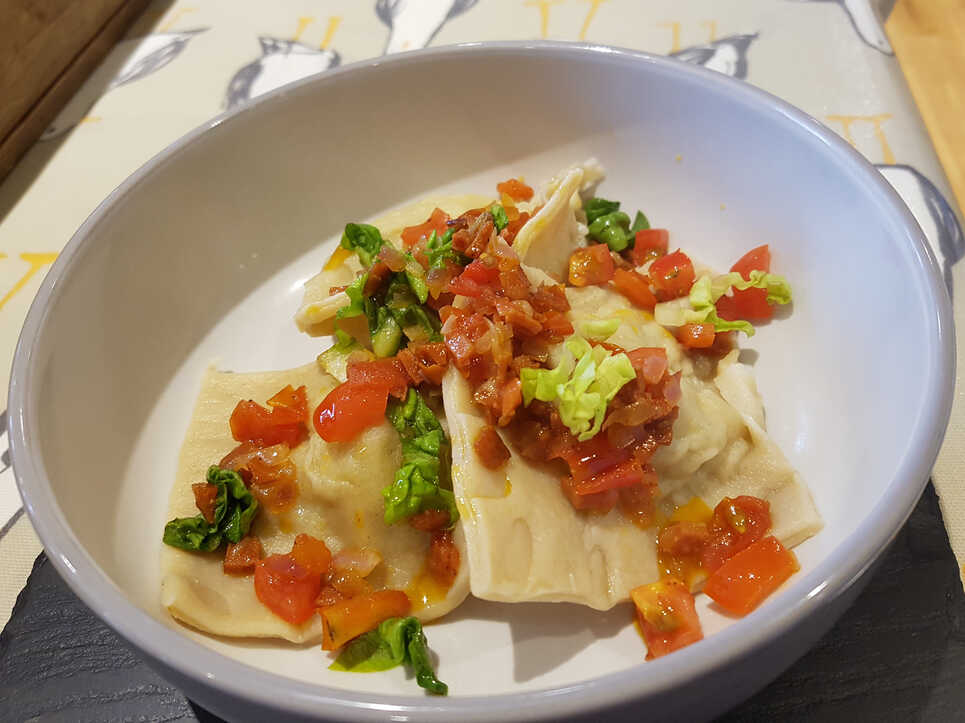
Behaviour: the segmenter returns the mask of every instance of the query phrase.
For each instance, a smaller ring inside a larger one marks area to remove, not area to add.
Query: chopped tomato
[[[704,592],[725,610],[739,616],[745,615],[753,610],[795,572],[800,568],[794,553],[789,551],[772,535],[759,540],[727,560],[706,582]]]
[[[295,562],[316,574],[321,575],[328,573],[331,566],[332,556],[325,542],[307,534],[302,533],[296,536],[290,555]]]
[[[729,558],[763,537],[770,529],[772,523],[769,508],[769,503],[765,500],[750,496],[739,496],[735,498],[723,498],[714,509],[709,525],[711,534],[702,557],[702,565],[708,572],[713,573]]]
[[[264,555],[262,545],[258,537],[251,535],[243,537],[238,543],[228,543],[222,565],[224,573],[229,575],[244,576],[252,574],[255,570],[258,563]]]
[[[655,384],[659,382],[667,371],[669,365],[666,350],[661,347],[640,347],[626,353],[636,372],[643,377],[644,381],[649,384]]]
[[[203,483],[192,484],[192,490],[194,494],[196,506],[202,515],[209,524],[213,524],[215,520],[215,514],[216,502],[219,490],[218,485]]]
[[[524,183],[520,180],[515,178],[511,178],[506,181],[497,184],[496,188],[499,193],[505,194],[515,201],[529,201],[534,196],[534,189]]]
[[[734,290],[731,295],[722,296],[717,303],[717,311],[721,318],[731,321],[741,319],[752,321],[760,321],[772,318],[773,314],[773,308],[767,301],[767,291],[763,289],[747,289],[745,290]],[[746,254],[731,267],[731,271],[740,273],[745,280],[750,280],[750,271],[770,271],[770,257],[769,246],[765,244],[753,249]]]
[[[624,449],[614,447],[605,435],[600,434],[583,442],[576,443],[561,453],[561,456],[568,465],[575,482],[581,482],[587,480],[625,462],[630,459],[630,453]]]
[[[561,489],[564,495],[576,510],[586,510],[606,512],[613,508],[619,500],[619,490],[613,489],[593,494],[579,495],[576,490],[578,483],[571,476],[561,479]]]
[[[677,330],[677,339],[685,348],[707,348],[713,345],[716,335],[713,324],[686,324]]]
[[[695,272],[691,259],[685,254],[678,250],[671,254],[658,258],[650,265],[649,272],[650,280],[657,292],[657,298],[663,301],[684,296],[688,294],[695,280]]]
[[[348,383],[375,387],[385,387],[388,393],[400,399],[405,397],[409,384],[409,379],[394,359],[379,359],[381,360],[358,362],[350,364],[347,369],[347,379]]]
[[[321,589],[321,576],[296,562],[291,555],[272,555],[259,562],[255,568],[254,585],[257,598],[276,615],[289,623],[296,625],[306,622],[315,612],[315,600]]]
[[[448,229],[447,222],[449,219],[449,215],[437,207],[423,224],[404,228],[401,234],[403,244],[407,250],[412,248],[422,237],[428,237],[433,230],[441,237]]]
[[[764,244],[753,249],[748,252],[731,267],[730,271],[740,273],[745,280],[749,280],[751,271],[757,270],[766,272],[770,270],[771,257],[768,244]]]
[[[253,442],[265,447],[281,443],[294,447],[307,438],[306,416],[307,400],[303,386],[298,390],[292,390],[289,385],[269,400],[270,410],[251,400],[241,400],[232,412],[229,423],[233,438],[240,442]]]
[[[447,588],[451,587],[458,574],[460,565],[460,553],[454,542],[453,535],[450,530],[439,530],[433,534],[427,557],[427,569],[432,578]]]
[[[345,382],[334,388],[314,411],[314,426],[319,435],[327,442],[344,442],[353,440],[365,430],[382,422],[384,418],[387,403],[388,391],[385,387],[374,387],[357,383]]]
[[[639,463],[634,460],[630,459],[588,479],[578,482],[574,488],[574,493],[583,496],[611,490],[624,488],[644,483],[656,483],[656,475],[652,470],[648,472],[643,469]]]
[[[657,300],[650,288],[649,280],[641,274],[633,270],[615,269],[612,281],[615,289],[622,294],[633,304],[649,311],[653,311]]]
[[[631,589],[631,597],[635,606],[639,625],[648,649],[647,660],[657,658],[701,640],[703,636],[693,597],[686,585],[676,578],[668,577],[657,582]]]
[[[606,244],[592,244],[587,247],[579,249],[572,254],[569,261],[569,267],[568,278],[571,285],[580,287],[597,284],[604,284],[614,277],[614,265],[609,248]]]
[[[350,640],[373,629],[380,623],[389,618],[407,616],[411,609],[411,604],[405,592],[395,590],[382,590],[341,601],[319,610],[323,625],[323,642],[322,646],[324,650],[336,650]]]
[[[428,509],[409,518],[409,525],[416,529],[432,532],[447,526],[450,524],[450,515],[447,510],[433,509]]]
[[[484,290],[495,282],[499,280],[499,269],[495,266],[490,266],[477,259],[466,266],[462,273],[451,281],[447,290],[452,293],[470,297],[478,297],[483,295]]]
[[[271,398],[267,400],[267,404],[273,408],[283,408],[289,410],[298,416],[302,421],[307,421],[308,415],[308,404],[307,399],[306,386],[302,385],[298,389],[294,389],[291,385],[288,385]]]
[[[666,254],[668,250],[669,238],[669,232],[665,229],[644,229],[636,232],[631,257],[632,263],[636,266],[640,266],[653,259]]]

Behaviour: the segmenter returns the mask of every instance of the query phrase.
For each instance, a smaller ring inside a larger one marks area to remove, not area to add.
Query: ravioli
[[[423,573],[430,536],[403,523],[388,526],[384,523],[381,489],[391,482],[402,457],[397,431],[386,421],[349,443],[325,443],[312,428],[308,440],[294,449],[291,456],[298,472],[299,494],[294,507],[279,516],[260,510],[251,531],[261,539],[266,555],[289,552],[296,534],[306,533],[323,540],[334,553],[346,547],[369,547],[379,551],[384,559],[368,578],[375,588],[403,589],[411,596],[415,615],[425,622],[445,614],[461,603],[468,593],[469,567],[463,564],[453,585],[447,592],[439,591]],[[200,553],[164,546],[162,552],[162,603],[175,618],[205,632],[234,637],[274,637],[302,643],[321,641],[322,628],[319,616],[300,626],[292,625],[273,614],[255,595],[252,577],[234,577],[222,573],[222,552]],[[191,484],[202,480],[207,469],[238,444],[230,436],[228,420],[239,399],[265,400],[287,385],[307,387],[310,408],[314,408],[338,382],[314,363],[286,371],[238,374],[211,370],[207,371],[180,456],[176,480],[169,502],[169,518],[197,515]],[[463,558],[466,554],[463,532],[457,525],[453,536]]]
[[[453,447],[453,487],[464,521],[472,594],[483,599],[509,602],[558,601],[580,603],[602,611],[628,599],[631,588],[659,579],[654,528],[639,529],[615,509],[605,514],[577,512],[561,493],[557,474],[521,459],[510,444],[511,458],[503,469],[490,471],[477,462],[472,442],[487,420],[473,403],[468,383],[452,368],[442,386]],[[656,454],[653,460],[660,482],[660,503],[665,509],[699,495],[711,508],[725,496],[754,495],[771,503],[774,533],[785,545],[795,545],[820,530],[821,522],[809,493],[780,450],[763,431],[763,408],[750,369],[736,360],[736,352],[721,361],[713,375],[701,374],[673,337],[645,312],[629,307],[624,297],[600,287],[566,288],[575,329],[590,318],[616,317],[622,322],[609,341],[628,349],[659,345],[667,350],[671,371],[682,372],[682,396],[672,444]],[[527,270],[534,282],[541,275]]]

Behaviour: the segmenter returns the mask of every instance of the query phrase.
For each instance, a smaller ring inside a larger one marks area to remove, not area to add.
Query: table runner
[[[826,123],[874,163],[908,203],[930,241],[951,289],[955,263],[965,252],[962,230],[945,178],[881,25],[891,3],[866,0],[654,0],[644,3],[621,0],[299,0],[283,3],[260,3],[253,0],[192,0],[174,3],[155,0],[0,187],[0,365],[9,368],[22,320],[47,268],[84,218],[130,173],[171,142],[209,118],[289,82],[376,55],[467,41],[541,38],[618,45],[667,55],[742,79],[778,95]],[[20,508],[7,452],[0,455],[0,626],[4,624],[40,546]],[[965,496],[954,495],[958,470],[965,459],[965,413],[958,404],[934,475],[953,548],[960,557],[965,547]],[[0,387],[0,410],[6,406],[6,383]],[[965,318],[965,308],[958,301],[955,318]]]

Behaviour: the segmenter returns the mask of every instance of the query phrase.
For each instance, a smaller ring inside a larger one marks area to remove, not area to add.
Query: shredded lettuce
[[[336,318],[349,318],[364,315],[369,316],[366,303],[367,299],[364,295],[364,290],[368,277],[368,273],[363,273],[344,289],[351,303],[339,309],[336,314]]]
[[[317,362],[323,371],[331,375],[341,382],[346,381],[349,358],[373,358],[373,353],[364,348],[350,335],[337,327],[335,331],[336,343],[317,356]]]
[[[214,522],[209,524],[202,514],[189,518],[175,518],[166,524],[162,539],[165,544],[189,551],[212,551],[218,549],[224,541],[237,543],[246,535],[258,510],[258,502],[248,490],[237,471],[212,466],[207,470],[206,483],[218,487],[214,513]]]
[[[341,240],[341,247],[357,253],[362,265],[367,268],[371,265],[385,242],[378,228],[368,224],[348,223],[345,228]]]
[[[600,431],[608,404],[624,385],[635,378],[635,371],[626,353],[614,354],[603,347],[590,345],[587,340],[575,335],[565,341],[563,354],[557,366],[552,369],[523,368],[520,373],[524,404],[529,405],[533,399],[555,403],[562,421],[580,441],[589,440]]]
[[[419,686],[435,695],[447,695],[448,687],[435,676],[428,653],[427,641],[421,624],[416,617],[397,618],[386,619],[376,628],[350,641],[343,649],[334,663],[330,666],[331,670],[351,672],[375,672],[387,670],[407,662],[412,666]]]
[[[609,318],[605,319],[590,319],[583,322],[580,326],[580,331],[584,337],[600,341],[606,340],[616,332],[620,324],[620,320],[616,318]]]
[[[601,217],[620,210],[620,201],[611,201],[603,198],[595,197],[587,200],[584,205],[584,211],[587,217],[587,223],[591,224]]]
[[[449,229],[440,237],[434,229],[427,238],[426,247],[426,252],[429,262],[429,269],[445,268],[447,260],[451,260],[461,265],[465,265],[469,261],[463,255],[453,249],[452,245],[453,229]]]
[[[736,271],[714,277],[706,275],[701,277],[693,284],[689,296],[655,305],[654,316],[657,323],[666,326],[681,326],[687,324],[713,324],[716,333],[734,330],[743,332],[748,336],[754,336],[754,327],[746,320],[727,321],[720,318],[716,311],[716,303],[729,289],[744,290],[751,288],[767,289],[767,302],[774,304],[788,304],[792,299],[790,285],[783,276],[760,271],[752,271],[747,281]]]
[[[452,491],[442,486],[451,484],[448,476],[451,453],[450,444],[439,422],[420,394],[410,387],[405,401],[400,402],[392,400],[387,411],[387,416],[399,434],[402,444],[402,465],[396,473],[393,483],[383,489],[385,523],[390,525],[429,509],[440,509],[449,511],[450,525],[454,525],[459,516]]]
[[[490,213],[492,214],[497,232],[501,231],[508,225],[509,221],[507,215],[503,206],[495,202],[489,209]]]

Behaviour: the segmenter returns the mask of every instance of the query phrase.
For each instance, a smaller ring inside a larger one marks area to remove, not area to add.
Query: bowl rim
[[[705,68],[635,50],[589,43],[546,41],[466,42],[363,60],[288,84],[206,121],[156,154],[110,193],[75,232],[46,275],[29,310],[14,355],[8,395],[8,426],[13,469],[26,511],[52,563],[76,595],[108,625],[165,669],[238,700],[311,718],[323,715],[328,719],[367,720],[415,716],[423,720],[537,720],[593,712],[664,692],[684,680],[702,677],[767,645],[848,590],[869,568],[903,525],[925,486],[948,424],[954,387],[955,352],[951,305],[935,256],[910,210],[876,168],[837,134],[801,110],[759,88]],[[733,101],[763,116],[776,114],[802,134],[819,140],[842,169],[858,175],[881,209],[911,240],[925,304],[933,303],[935,335],[925,352],[931,367],[925,376],[924,413],[913,433],[908,450],[866,518],[827,559],[785,589],[749,617],[753,623],[741,621],[672,656],[564,686],[489,696],[424,697],[365,693],[294,680],[233,660],[170,628],[127,599],[76,539],[57,503],[40,454],[29,443],[32,415],[40,383],[34,375],[34,359],[49,315],[66,278],[89,246],[91,233],[129,193],[192,144],[251,109],[282,102],[286,96],[310,86],[339,83],[358,75],[467,55],[480,57],[507,55],[562,57],[572,61],[610,59],[617,63],[646,66],[648,72],[677,78],[712,92],[726,92]]]

